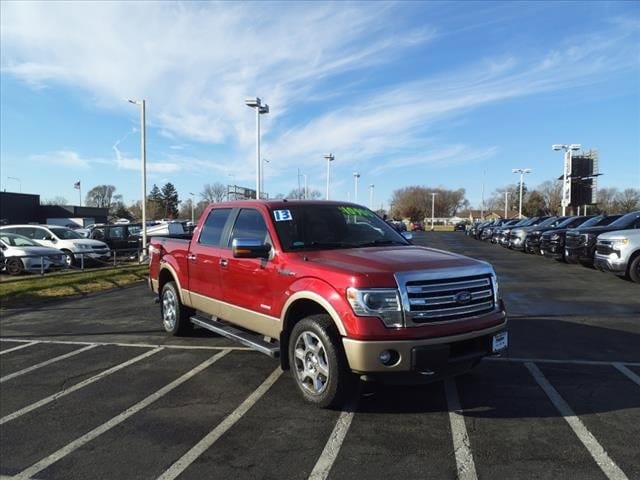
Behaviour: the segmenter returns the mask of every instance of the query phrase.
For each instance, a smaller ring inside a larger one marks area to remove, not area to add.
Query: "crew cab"
[[[605,233],[619,230],[634,229],[640,228],[640,211],[636,211],[624,215],[607,225],[603,225],[590,227],[581,227],[567,231],[565,243],[565,259],[570,263],[580,263],[586,266],[592,266],[596,247],[596,242],[598,235]]]
[[[640,283],[640,229],[635,229],[631,230],[625,230],[615,231],[599,235],[597,241],[594,261],[594,265],[599,271],[615,273],[620,276],[624,276],[637,283]]]
[[[495,270],[487,263],[444,251],[413,245],[368,208],[349,203],[322,201],[266,201],[247,200],[211,205],[203,212],[191,239],[153,238],[150,243],[150,287],[158,296],[164,329],[173,336],[187,333],[194,324],[241,342],[279,359],[283,369],[291,369],[297,386],[305,399],[322,407],[340,405],[358,377],[406,382],[431,380],[468,371],[484,356],[502,354],[507,349],[507,317]]]

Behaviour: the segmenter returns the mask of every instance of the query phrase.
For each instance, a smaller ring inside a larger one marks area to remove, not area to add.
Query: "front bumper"
[[[437,372],[448,368],[460,363],[468,363],[489,355],[493,355],[491,340],[494,334],[508,330],[506,316],[502,323],[485,329],[450,336],[422,339],[408,340],[366,341],[343,338],[343,346],[350,369],[356,373],[363,374],[411,372],[419,374],[424,371]],[[395,364],[388,366],[382,364],[379,359],[379,355],[383,350],[396,351],[399,358]]]
[[[626,274],[627,264],[624,260],[620,259],[617,254],[614,253],[610,255],[603,255],[596,253],[594,259],[594,267],[599,270],[605,272],[609,272],[614,273],[618,275],[622,275]]]

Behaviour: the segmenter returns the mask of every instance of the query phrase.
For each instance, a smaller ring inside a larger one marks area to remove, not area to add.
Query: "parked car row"
[[[521,219],[498,219],[472,225],[466,231],[467,235],[508,248],[542,256],[568,263],[579,263],[588,267],[594,267],[602,271],[614,273],[640,283],[640,211],[620,215],[567,216],[543,216]]]

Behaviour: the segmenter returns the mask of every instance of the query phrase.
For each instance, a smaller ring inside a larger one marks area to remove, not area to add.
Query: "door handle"
[[[219,262],[219,265],[224,268],[226,268],[228,265],[228,260],[224,258],[221,258]]]
[[[194,261],[196,260],[197,256],[198,255],[192,254],[188,254],[187,256],[187,260]]]

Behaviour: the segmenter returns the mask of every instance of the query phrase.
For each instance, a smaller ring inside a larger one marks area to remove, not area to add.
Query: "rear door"
[[[220,263],[222,256],[227,256],[225,249],[220,245],[228,230],[232,208],[213,208],[207,216],[200,229],[193,238],[187,256],[189,283],[187,287],[190,292],[191,303],[194,308],[215,316],[221,316],[221,300],[223,296],[221,289],[220,268]]]

